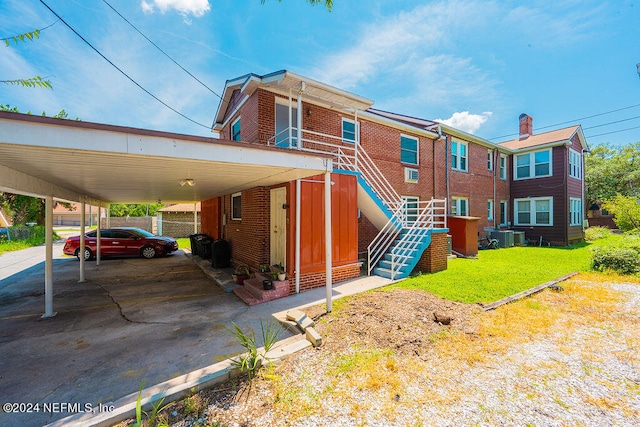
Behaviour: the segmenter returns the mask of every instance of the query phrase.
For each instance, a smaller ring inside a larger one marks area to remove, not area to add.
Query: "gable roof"
[[[514,150],[525,150],[531,148],[537,148],[543,146],[556,146],[568,144],[577,132],[578,133],[582,144],[586,149],[587,147],[586,141],[582,133],[580,125],[570,127],[543,133],[531,135],[525,138],[506,141],[499,144],[502,146]]]
[[[248,74],[227,81],[212,126],[213,131],[221,128],[226,117],[230,117],[234,114],[226,114],[234,91],[239,89],[241,93],[248,97],[261,87],[289,97],[290,91],[295,97],[301,90],[303,100],[322,104],[327,104],[340,109],[354,109],[365,110],[373,105],[372,100],[312,79],[298,75],[287,70],[281,70],[266,75]]]

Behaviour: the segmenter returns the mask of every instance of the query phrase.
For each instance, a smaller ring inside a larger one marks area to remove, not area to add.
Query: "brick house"
[[[328,181],[321,176],[233,193],[202,202],[203,232],[231,242],[233,261],[255,269],[263,263],[283,265],[292,280],[290,293],[321,285],[325,277],[324,244],[330,241],[333,249],[332,272],[334,282],[358,276],[363,259],[367,273],[396,278],[406,277],[414,268],[428,273],[446,269],[447,241],[447,217],[472,218],[477,221],[476,239],[491,229],[511,226],[515,212],[523,217],[521,196],[513,197],[513,186],[521,184],[511,176],[513,155],[531,148],[494,143],[437,122],[397,114],[372,108],[373,101],[287,71],[280,71],[262,76],[250,74],[227,81],[212,128],[223,139],[243,144],[263,144],[286,150],[300,150],[327,156],[334,162],[330,179],[332,236],[323,235],[324,209],[323,189]]]
[[[527,238],[541,243],[546,242],[552,245],[567,245],[583,240],[583,222],[585,214],[584,153],[589,149],[580,125],[538,134],[534,134],[532,117],[523,113],[519,119],[519,138],[499,144],[512,150],[513,166],[510,174],[513,229],[524,231]]]

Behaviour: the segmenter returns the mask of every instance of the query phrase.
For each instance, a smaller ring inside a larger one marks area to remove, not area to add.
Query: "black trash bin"
[[[231,253],[230,246],[228,241],[221,239],[219,239],[212,242],[211,247],[211,257],[212,261],[211,264],[213,268],[226,268],[231,266]]]
[[[198,239],[203,236],[207,236],[205,234],[197,233],[189,235],[191,250],[192,254],[195,255],[199,256],[199,254]]]
[[[203,234],[197,238],[198,255],[204,259],[211,259],[211,245],[213,240],[209,235]]]

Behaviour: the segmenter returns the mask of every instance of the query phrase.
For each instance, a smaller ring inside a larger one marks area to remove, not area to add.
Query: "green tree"
[[[52,83],[48,80],[44,80],[39,76],[23,79],[0,80],[0,83],[11,85],[16,85],[26,87],[37,87],[41,88],[52,89]],[[41,30],[34,30],[34,31],[6,38],[0,39],[0,41],[4,41],[7,48],[10,45],[12,40],[16,45],[21,42],[32,41],[39,38]]]
[[[617,195],[603,203],[603,207],[614,215],[614,221],[619,229],[625,231],[640,230],[640,200],[635,197],[619,195]]]
[[[586,197],[589,204],[600,202],[610,199],[619,194],[625,196],[640,197],[640,142],[623,146],[614,146],[607,144],[595,146],[585,158],[585,173]]]
[[[151,216],[155,216],[158,210],[165,206],[162,204],[110,204],[110,217],[124,217],[128,216],[133,217],[138,217]]]

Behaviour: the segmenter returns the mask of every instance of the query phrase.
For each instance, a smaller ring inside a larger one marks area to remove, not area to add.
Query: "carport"
[[[53,305],[53,288],[52,241],[54,200],[80,203],[83,216],[86,203],[107,209],[111,203],[191,203],[260,186],[269,186],[320,174],[325,175],[325,211],[331,212],[330,181],[331,159],[323,156],[256,144],[242,143],[156,131],[4,112],[0,112],[0,191],[4,191],[42,198],[46,201],[45,311],[43,317],[55,316]],[[330,296],[331,280],[331,250],[327,250],[327,295]],[[326,235],[331,237],[330,215],[326,215]],[[84,280],[84,258],[80,257],[80,281]],[[85,233],[81,225],[81,237]]]

